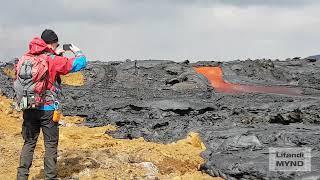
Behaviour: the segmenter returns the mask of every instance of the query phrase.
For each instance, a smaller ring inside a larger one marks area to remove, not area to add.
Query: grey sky
[[[58,33],[61,43],[67,43],[71,42],[79,46],[91,60],[100,60],[149,59],[168,59],[180,61],[185,59],[196,60],[227,60],[253,58],[282,58],[297,56],[306,56],[320,53],[319,37],[320,27],[320,2],[316,0],[89,0],[57,0],[53,1],[35,0],[22,1],[18,0],[2,1],[0,12],[0,60],[8,59],[23,54],[27,49],[29,40],[40,35],[43,29],[52,28]]]

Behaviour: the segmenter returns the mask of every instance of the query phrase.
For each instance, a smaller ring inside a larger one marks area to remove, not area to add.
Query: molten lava
[[[226,82],[223,78],[223,74],[222,69],[221,67],[197,67],[196,66],[195,71],[203,75],[210,81],[216,92],[226,93],[229,94],[250,93],[252,92],[257,93],[263,93],[280,94],[298,96],[296,95],[301,95],[302,91],[300,89],[296,88],[292,88],[280,86],[265,86],[247,85],[235,84]]]

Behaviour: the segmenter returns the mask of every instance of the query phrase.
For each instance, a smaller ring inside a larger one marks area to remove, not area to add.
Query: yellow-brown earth
[[[15,76],[15,72],[14,68],[5,67],[4,69],[3,67],[3,72],[8,76],[12,78],[16,77]]]
[[[65,126],[60,126],[60,136],[58,166],[59,177],[63,179],[72,177],[83,179],[152,179],[156,178],[163,179],[216,179],[199,171],[199,166],[205,161],[200,157],[200,153],[206,150],[197,133],[190,133],[188,137],[175,143],[167,144],[159,144],[146,141],[142,138],[131,140],[119,139],[115,139],[104,132],[115,130],[116,127],[108,126],[96,128],[92,128],[81,126],[82,118],[78,117],[64,117]],[[0,179],[15,179],[16,173],[16,169],[18,165],[19,155],[23,142],[21,134],[22,115],[11,108],[12,100],[0,95]],[[33,164],[31,168],[31,179],[41,179],[43,175],[43,161],[44,149],[42,136],[40,136],[36,149]]]
[[[63,84],[74,86],[80,86],[84,85],[84,77],[82,73],[80,72],[74,72],[76,73],[72,73],[62,76],[61,75],[62,83]]]

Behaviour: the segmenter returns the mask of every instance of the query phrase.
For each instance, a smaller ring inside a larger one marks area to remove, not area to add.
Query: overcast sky
[[[251,58],[282,58],[320,54],[320,0],[314,0],[76,0],[53,0],[49,1],[41,0],[11,0],[1,2],[0,13],[0,59],[3,60],[22,55],[27,50],[29,41],[35,36],[40,36],[42,31],[46,28],[50,28],[56,31],[61,43],[73,43],[80,47],[91,60],[99,60],[103,61],[133,59],[168,59],[180,61],[187,59],[194,61],[203,60],[218,60],[222,61]]]

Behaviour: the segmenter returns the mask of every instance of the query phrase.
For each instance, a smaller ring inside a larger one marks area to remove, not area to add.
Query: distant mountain
[[[314,55],[312,56],[311,56],[304,58],[310,60],[319,61],[320,59],[320,55]]]

